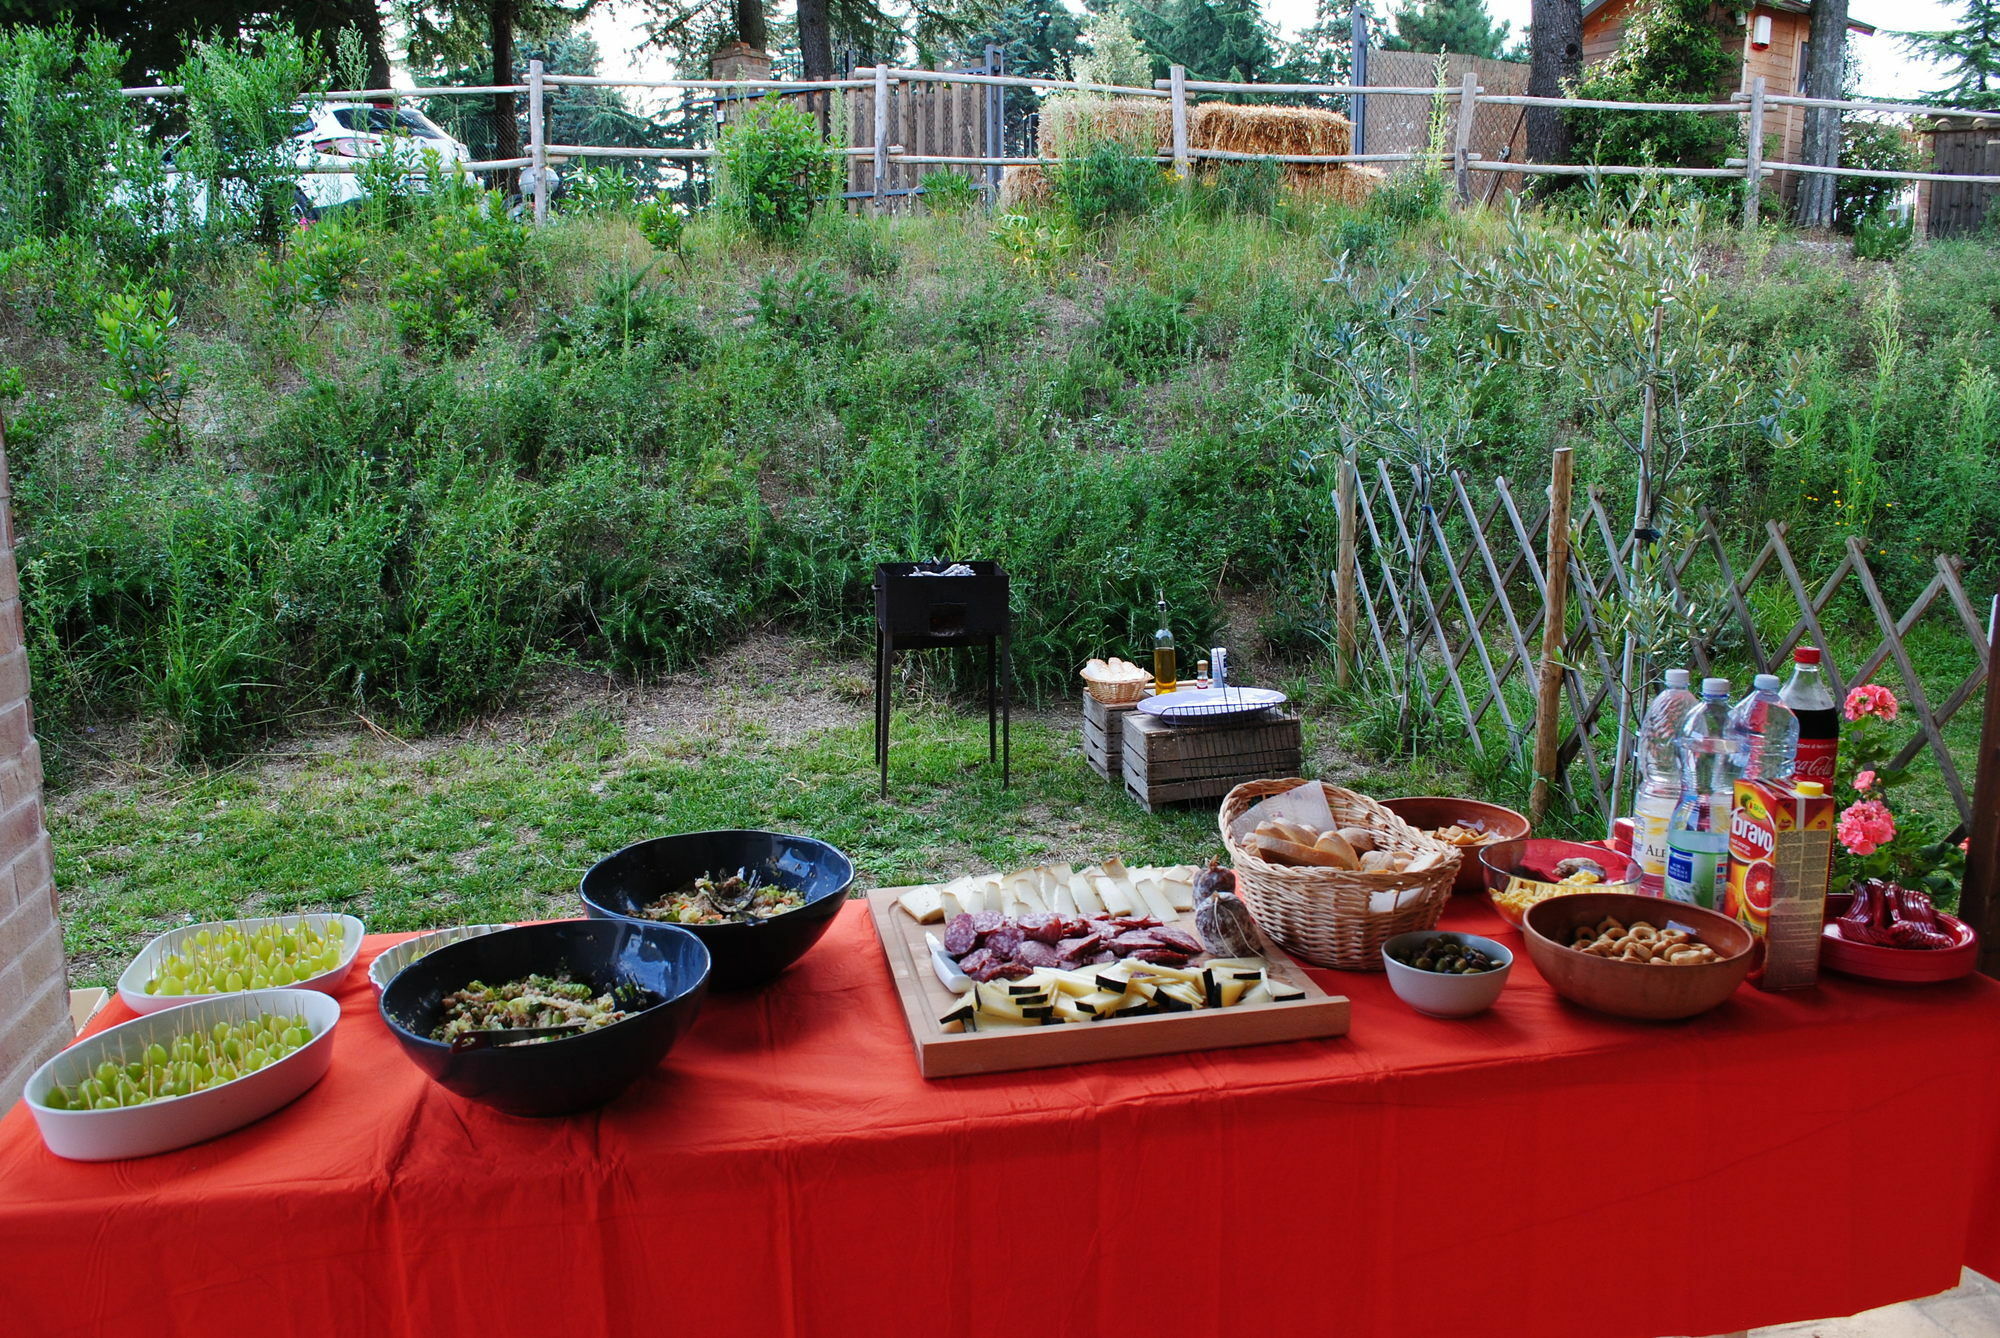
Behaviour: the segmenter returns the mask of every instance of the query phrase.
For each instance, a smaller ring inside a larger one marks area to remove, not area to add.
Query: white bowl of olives
[[[1486,1010],[1500,997],[1515,958],[1510,950],[1494,940],[1475,935],[1426,929],[1393,936],[1383,946],[1383,958],[1390,985],[1398,997],[1423,1014],[1444,1018],[1467,1017]]]

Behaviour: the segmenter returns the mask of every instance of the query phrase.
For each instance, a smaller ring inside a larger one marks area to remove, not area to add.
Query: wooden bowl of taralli
[[[1721,1005],[1744,980],[1752,964],[1753,935],[1734,920],[1711,910],[1660,898],[1628,893],[1576,893],[1540,902],[1527,910],[1522,929],[1527,955],[1554,992],[1575,1004],[1617,1016],[1643,1020],[1677,1020],[1695,1016]],[[1629,929],[1641,923],[1663,932],[1671,925],[1684,926],[1696,940],[1714,950],[1714,958],[1694,964],[1664,964],[1592,955],[1573,946],[1578,928],[1600,926],[1611,920]]]

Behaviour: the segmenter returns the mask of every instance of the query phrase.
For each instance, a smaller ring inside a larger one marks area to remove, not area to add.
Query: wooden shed
[[[2000,175],[2000,123],[1966,118],[1941,118],[1924,130],[1933,147],[1931,172],[1967,175]],[[1985,227],[2000,188],[1988,183],[1925,182],[1921,184],[1918,211],[1929,237],[1940,238],[1977,234]]]

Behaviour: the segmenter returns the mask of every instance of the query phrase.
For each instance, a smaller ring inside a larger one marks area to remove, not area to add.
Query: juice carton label
[[[1748,928],[1757,939],[1758,964],[1753,969],[1755,981],[1768,991],[1798,988],[1816,983],[1834,824],[1834,801],[1829,795],[1799,795],[1789,781],[1737,781],[1729,837],[1729,866],[1719,909]]]

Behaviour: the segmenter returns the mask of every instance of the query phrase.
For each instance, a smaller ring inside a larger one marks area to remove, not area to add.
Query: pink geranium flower
[[[1837,826],[1836,835],[1846,849],[1856,857],[1866,857],[1895,838],[1896,828],[1893,816],[1887,806],[1878,800],[1864,800],[1852,805],[1841,814]]]
[[[1895,721],[1899,713],[1899,702],[1892,690],[1877,684],[1862,684],[1850,690],[1844,702],[1844,715],[1847,720],[1855,721],[1867,716],[1875,716],[1887,722]]]
[[[1865,792],[1875,784],[1876,774],[1871,768],[1858,772],[1853,779],[1853,788],[1858,791]]]

